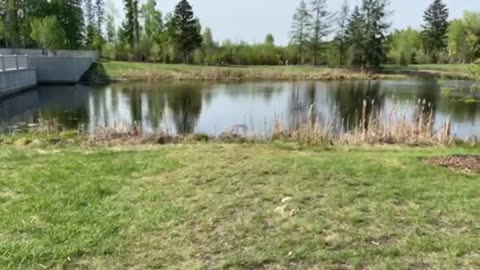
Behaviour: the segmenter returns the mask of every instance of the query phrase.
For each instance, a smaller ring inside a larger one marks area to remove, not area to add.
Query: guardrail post
[[[5,65],[5,59],[3,55],[0,55],[2,66],[2,71],[5,71],[6,70]]]
[[[19,64],[18,55],[15,55],[16,66],[16,70],[19,70]]]
[[[29,64],[29,59],[28,55],[24,55],[25,59],[25,63],[26,67],[24,68],[28,69],[30,65]]]

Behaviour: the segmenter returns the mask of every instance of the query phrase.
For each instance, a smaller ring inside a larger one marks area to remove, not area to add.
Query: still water
[[[307,123],[310,107],[314,104],[312,111],[316,120],[323,123],[333,123],[340,130],[346,130],[356,127],[363,110],[364,100],[369,104],[366,113],[388,115],[393,112],[408,117],[412,117],[426,111],[433,111],[436,126],[450,119],[457,137],[464,138],[480,135],[480,103],[457,102],[443,95],[441,89],[445,86],[431,81],[357,81],[335,82],[308,82],[207,83],[203,82],[122,83],[103,86],[42,86],[12,97],[0,100],[0,127],[5,133],[27,123],[36,123],[41,119],[55,119],[66,128],[77,128],[81,125],[91,128],[97,126],[127,126],[136,123],[142,126],[145,132],[189,133],[193,132],[217,135],[232,128],[241,126],[249,134],[263,135],[268,136],[273,130],[275,123],[279,123],[285,128],[297,128]],[[466,91],[465,82],[447,82],[446,84],[458,95]],[[418,100],[426,100],[426,106],[417,106]]]

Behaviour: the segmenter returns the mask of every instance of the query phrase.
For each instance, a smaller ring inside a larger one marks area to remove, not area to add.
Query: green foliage
[[[96,24],[96,28],[99,35],[102,36],[103,30],[102,28],[105,21],[105,0],[95,0],[95,4],[94,9],[95,7]]]
[[[410,64],[414,64],[418,62],[417,55],[421,54],[422,46],[422,36],[420,31],[415,30],[411,28],[409,28],[402,30],[397,30],[391,35],[390,40],[390,44],[389,57],[394,63],[406,65]]]
[[[265,36],[265,41],[264,43],[268,45],[274,46],[275,44],[275,40],[273,35],[271,34],[267,34],[266,38]]]
[[[346,63],[346,61],[348,46],[347,30],[349,22],[350,10],[348,0],[345,0],[342,6],[338,16],[336,20],[336,24],[337,30],[334,40],[334,47],[337,48],[335,53],[338,59],[333,59],[331,56],[328,62],[331,64],[334,63],[333,66],[344,66]],[[333,50],[328,54],[330,57],[335,50]]]
[[[448,24],[449,11],[445,4],[444,4],[442,0],[435,0],[427,9],[424,14],[423,37],[423,44],[425,52],[432,55],[434,61],[436,62],[438,58],[438,53],[446,48],[446,43],[448,27],[449,23]]]
[[[191,6],[187,0],[181,0],[175,8],[174,17],[174,21],[173,19],[175,29],[174,42],[176,48],[183,57],[184,63],[189,63],[189,57],[193,51],[199,48],[202,44],[201,27],[198,19],[194,17],[194,14]]]
[[[164,33],[165,27],[163,22],[162,13],[156,9],[156,0],[148,0],[142,7],[141,12],[144,19],[144,27],[145,35],[157,43],[161,42],[163,31]]]
[[[116,38],[117,34],[116,33],[114,17],[112,15],[108,15],[107,18],[107,23],[106,27],[107,35],[107,40],[109,43],[113,43],[116,42]]]
[[[365,19],[363,14],[358,6],[356,6],[353,11],[348,21],[345,34],[345,39],[349,47],[348,54],[349,56],[348,65],[359,66],[362,64],[363,52],[362,46],[363,40],[364,23]]]
[[[309,43],[313,56],[313,64],[317,66],[320,51],[323,40],[331,31],[331,26],[333,19],[333,15],[327,8],[326,0],[311,0],[311,8],[310,12],[312,20],[309,26],[310,36]]]
[[[32,31],[31,35],[32,39],[42,46],[42,48],[54,51],[65,48],[65,34],[62,28],[60,23],[57,18],[53,16],[43,18],[37,18],[32,21],[31,26]]]
[[[304,58],[304,52],[310,38],[309,28],[311,27],[311,15],[308,10],[306,4],[304,0],[302,0],[293,17],[293,20],[291,28],[290,37],[290,45],[296,46],[298,54],[298,58],[297,62],[302,65]]]
[[[128,45],[132,49],[136,47],[139,41],[140,37],[140,28],[138,18],[139,18],[138,9],[138,0],[124,0],[125,15],[125,19],[119,32],[119,38],[123,43]]]
[[[365,18],[369,18],[363,22],[363,28],[364,38],[361,43],[363,55],[362,64],[362,68],[378,68],[384,59],[386,54],[385,51],[385,46],[386,32],[391,25],[385,21],[388,15],[387,8],[388,3],[387,0],[364,0],[363,2],[362,11]]]
[[[480,12],[465,12],[463,18],[452,21],[448,29],[448,51],[451,62],[468,63],[475,61],[476,59],[480,57]]]

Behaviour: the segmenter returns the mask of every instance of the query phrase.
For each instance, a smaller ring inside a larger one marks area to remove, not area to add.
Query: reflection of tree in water
[[[128,96],[129,102],[129,106],[132,118],[132,121],[143,122],[144,126],[150,127],[155,129],[158,128],[161,122],[164,117],[165,107],[166,101],[164,92],[160,91],[148,84],[144,85],[135,85],[123,88],[122,91],[123,95]],[[143,102],[146,101],[146,104]]]
[[[173,113],[173,117],[176,127],[178,133],[193,133],[202,109],[202,94],[199,88],[198,84],[190,83],[182,83],[180,84],[176,84],[171,91],[168,92],[168,103]]]
[[[310,116],[309,113],[310,107],[316,103],[316,99],[317,91],[315,82],[309,82],[304,85],[296,83],[292,83],[291,97],[290,99],[288,121],[290,129],[298,129],[307,124],[309,117],[314,121],[316,121],[318,117],[318,113],[314,106]],[[304,87],[306,91],[300,90]]]
[[[439,99],[440,87],[435,81],[433,84],[425,87],[421,87],[418,91],[417,100],[413,102],[415,102],[415,106],[413,118],[416,124],[422,122],[425,126],[427,128],[431,130],[434,126],[435,119],[434,117],[436,112],[438,100]],[[425,125],[430,125],[428,127]]]
[[[380,82],[376,81],[367,81],[365,82],[343,82],[336,84],[335,95],[335,100],[338,116],[338,121],[343,123],[343,129],[350,130],[361,126],[362,116],[365,111],[365,122],[362,124],[367,128],[369,119],[374,118],[381,110],[383,106],[385,97],[380,89]]]
[[[62,128],[69,129],[78,129],[81,123],[88,123],[89,115],[88,111],[86,107],[79,107],[74,110],[67,112],[63,110],[52,110],[35,112],[33,115],[33,119],[41,119],[45,121],[58,123]]]
[[[274,95],[283,91],[282,85],[278,83],[273,83],[249,83],[237,84],[239,83],[231,84],[226,84],[225,87],[227,90],[225,93],[231,97],[236,98],[240,97],[244,97],[247,93],[250,95],[257,97],[258,96],[263,96],[266,101],[270,101]]]

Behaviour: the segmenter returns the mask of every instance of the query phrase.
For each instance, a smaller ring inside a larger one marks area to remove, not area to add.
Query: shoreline
[[[377,72],[365,72],[360,70],[305,66],[206,66],[171,64],[164,64],[129,62],[101,62],[95,64],[83,77],[81,82],[85,84],[106,84],[118,82],[139,81],[185,81],[189,80],[196,81],[231,81],[235,82],[244,81],[294,81],[307,80],[330,81],[361,80],[405,80],[409,79],[432,80],[440,79],[463,80],[468,80],[472,77],[465,71],[453,70],[431,69],[424,69],[413,67],[397,67],[387,66],[384,70]]]

